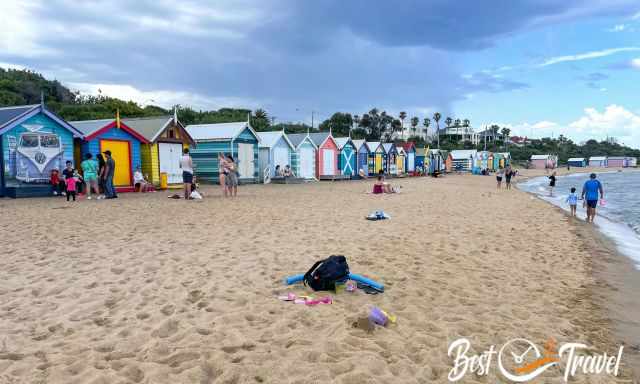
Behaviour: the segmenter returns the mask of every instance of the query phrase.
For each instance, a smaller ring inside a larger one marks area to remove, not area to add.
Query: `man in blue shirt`
[[[587,209],[587,222],[593,223],[596,214],[596,210],[598,202],[598,197],[604,198],[604,194],[602,185],[599,180],[596,180],[596,174],[592,173],[589,180],[585,182],[583,187],[582,194],[582,198],[586,199]]]

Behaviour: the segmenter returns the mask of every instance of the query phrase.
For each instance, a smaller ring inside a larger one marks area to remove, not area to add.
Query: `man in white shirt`
[[[193,165],[191,157],[189,154],[189,148],[184,148],[183,152],[183,156],[181,157],[180,164],[180,168],[182,169],[184,188],[184,199],[191,199],[191,186],[193,182]]]
[[[147,192],[150,186],[150,184],[144,177],[144,176],[141,171],[141,170],[139,166],[134,173],[134,186],[135,188],[139,188],[139,192]]]

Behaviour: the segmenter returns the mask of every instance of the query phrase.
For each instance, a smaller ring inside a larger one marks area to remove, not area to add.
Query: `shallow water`
[[[602,173],[597,176],[604,188],[605,204],[598,207],[595,223],[599,230],[614,241],[621,252],[631,258],[636,264],[636,268],[640,269],[640,198],[638,198],[640,189],[640,172],[629,171]],[[542,177],[534,178],[518,184],[520,189],[530,192],[551,203],[564,209],[569,210],[566,200],[572,186],[580,198],[583,183],[588,179],[588,174],[572,174],[565,176],[558,176],[553,198],[549,196],[548,177]],[[582,207],[582,201],[578,201],[577,216],[584,219],[587,211]]]

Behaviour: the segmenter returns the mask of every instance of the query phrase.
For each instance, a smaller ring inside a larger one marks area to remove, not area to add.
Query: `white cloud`
[[[640,58],[636,58],[636,59],[631,60],[630,65],[635,69],[639,69],[640,71]]]
[[[640,20],[640,12],[636,13],[636,14],[632,16],[632,20]]]
[[[620,48],[615,48],[589,52],[580,54],[572,55],[561,56],[550,58],[538,66],[542,67],[547,66],[564,62],[568,62],[586,60],[604,57],[612,55],[619,53],[626,52],[640,51],[640,47],[622,47]]]
[[[628,28],[628,25],[624,24],[619,24],[609,29],[606,30],[609,32],[621,32]]]
[[[151,104],[160,106],[166,108],[170,108],[174,105],[179,104],[183,106],[206,110],[218,109],[226,107],[253,108],[261,106],[257,101],[234,97],[210,97],[188,92],[181,91],[159,90],[145,91],[138,89],[130,85],[120,84],[68,83],[69,88],[80,91],[83,94],[97,95],[99,94],[124,100],[130,100],[142,105],[147,105]]]
[[[2,17],[0,20],[0,51],[6,55],[14,55],[29,58],[56,54],[55,50],[40,45],[36,41],[40,34],[39,23],[30,17],[40,5],[37,1],[29,0],[17,1],[2,2]]]

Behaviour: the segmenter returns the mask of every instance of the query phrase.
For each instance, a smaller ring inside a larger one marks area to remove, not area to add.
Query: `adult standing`
[[[105,177],[105,191],[106,199],[113,199],[118,197],[114,186],[113,181],[115,170],[115,160],[112,158],[110,149],[103,152],[106,158],[104,171]]]
[[[98,185],[99,189],[98,194],[99,194],[98,199],[102,199],[105,198],[106,189],[105,186],[105,178],[106,162],[101,154],[97,154],[96,157],[98,164]]]
[[[227,175],[227,184],[229,192],[230,197],[236,197],[237,195],[238,181],[238,177],[237,168],[233,157],[229,154],[227,157],[228,174]]]
[[[183,154],[180,161],[180,167],[183,171],[182,174],[184,186],[184,196],[185,200],[191,199],[191,186],[193,182],[193,164],[192,159],[189,153],[189,148],[183,148]]]
[[[510,166],[507,166],[505,173],[505,188],[508,190],[512,189],[511,188],[511,179],[513,175],[513,172]]]
[[[504,170],[500,168],[497,172],[496,174],[497,188],[498,190],[501,189],[502,180],[503,178]]]
[[[587,222],[593,223],[594,219],[596,215],[596,210],[598,202],[598,197],[603,200],[604,196],[603,188],[595,173],[590,173],[590,179],[585,182],[583,186],[582,193],[582,198],[586,200],[587,210]]]
[[[550,194],[551,198],[553,196],[553,192],[556,184],[556,172],[554,171],[551,176],[548,177],[550,181],[549,180]]]
[[[226,160],[226,156],[222,153],[219,153],[218,160],[219,182],[223,190],[223,197],[227,197],[228,186],[226,178],[227,178],[229,172],[228,169],[228,165]]]
[[[92,187],[99,196],[98,177],[98,162],[92,158],[92,154],[88,152],[85,156],[85,160],[81,163],[81,167],[83,171],[83,176],[84,180],[87,185],[87,190],[86,192],[88,201],[92,199],[91,195]]]

